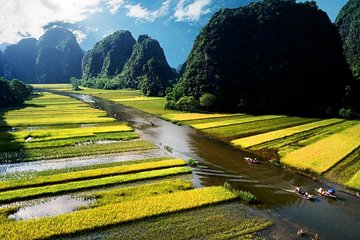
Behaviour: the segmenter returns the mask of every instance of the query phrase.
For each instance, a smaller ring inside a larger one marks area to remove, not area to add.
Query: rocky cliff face
[[[36,63],[37,81],[40,83],[68,83],[71,77],[81,78],[81,63],[83,55],[83,52],[76,40],[76,39],[72,32],[64,28],[56,28],[48,29],[45,33],[39,40],[37,44],[38,50],[38,54]]]
[[[3,74],[7,79],[11,79],[15,78],[21,80],[26,83],[36,83],[36,60],[38,51],[37,44],[37,40],[33,38],[28,38],[20,41],[16,44],[9,45],[5,50],[2,57],[3,67]]]
[[[183,76],[176,90],[178,96],[193,96],[198,99],[206,92],[216,95],[218,109],[228,111],[242,111],[268,113],[310,114],[319,115],[330,109],[329,106],[334,106],[339,102],[345,86],[351,78],[342,50],[340,37],[335,27],[330,21],[326,13],[318,9],[314,2],[298,3],[294,0],[267,0],[253,3],[247,6],[236,9],[224,9],[215,14],[196,39],[192,50],[187,60]]]
[[[360,81],[360,19],[360,1],[356,0],[349,0],[345,6],[343,7],[338,16],[335,23],[339,30],[343,43],[343,47],[346,58],[352,70],[355,77]]]
[[[157,66],[161,65],[162,72],[160,71],[163,78],[167,78],[168,82],[174,75],[172,70],[168,64],[163,50],[157,40],[153,39],[146,35],[140,35],[137,42],[134,46],[131,56],[128,60],[125,65],[122,73],[120,77],[122,82],[124,82],[126,87],[134,88],[138,88],[138,77],[145,75],[151,68],[145,67],[152,58],[154,61],[149,65],[153,65],[155,60]]]
[[[121,73],[126,62],[130,58],[135,42],[136,42],[132,35],[129,31],[117,31],[99,42],[90,50],[86,54],[83,60],[83,78],[100,77],[113,77]]]

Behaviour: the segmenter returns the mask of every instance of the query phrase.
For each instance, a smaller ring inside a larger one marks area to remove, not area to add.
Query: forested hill
[[[32,38],[24,39],[15,44],[9,45],[7,47],[2,55],[2,64],[1,71],[6,78],[11,79],[16,78],[27,83],[68,83],[70,77],[81,77],[81,61],[83,56],[83,52],[77,42],[73,33],[66,29],[57,27],[48,29],[38,41]]]
[[[341,41],[338,31],[329,19],[326,13],[318,9],[315,2],[298,3],[294,0],[266,0],[235,9],[224,9],[216,13],[196,38],[193,48],[186,62],[186,67],[180,82],[172,93],[168,97],[169,102],[168,106],[177,108],[176,103],[181,96],[194,96],[194,104],[205,93],[215,94],[216,100],[215,105],[217,110],[232,111],[243,111],[261,113],[281,113],[315,115],[338,112],[345,86],[351,81],[351,75],[343,55]]]
[[[82,72],[81,69],[81,63],[83,55],[83,52],[78,43],[73,33],[65,28],[49,28],[39,40],[37,45],[39,50],[36,63],[37,79],[38,83],[68,83],[70,77],[81,77]]]
[[[346,56],[347,60],[353,71],[355,77],[360,80],[360,0],[349,0],[347,4],[343,7],[338,16],[335,23],[339,29],[340,34],[342,38],[344,46],[344,52]]]
[[[120,30],[116,32],[97,43],[92,49],[87,52],[83,60],[83,75],[82,84],[89,87],[112,89],[121,88],[131,88],[140,89],[144,95],[151,96],[164,96],[166,88],[170,86],[175,77],[175,74],[168,64],[163,50],[157,40],[153,39],[146,35],[140,35],[136,42],[129,31]]]
[[[159,84],[162,89],[162,92],[165,93],[165,89],[169,84],[169,83],[174,76],[174,73],[168,64],[163,50],[157,40],[153,39],[146,35],[140,35],[136,44],[133,49],[132,55],[128,60],[121,75],[121,79],[124,83],[125,87],[139,88],[139,77],[143,76],[148,77],[147,75],[152,74],[156,74],[157,76],[163,84]],[[149,72],[156,68],[156,70],[151,73]],[[167,86],[162,86],[164,84]]]
[[[95,46],[85,54],[83,61],[83,78],[102,77],[113,77],[121,73],[125,64],[130,57],[132,53],[133,47],[136,42],[131,33],[127,31],[120,30],[108,36],[99,42],[95,44]]]

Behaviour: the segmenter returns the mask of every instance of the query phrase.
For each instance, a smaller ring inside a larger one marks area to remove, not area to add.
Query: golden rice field
[[[143,141],[135,142],[115,142],[118,141],[128,141],[139,137],[127,123],[117,123],[114,118],[107,117],[106,112],[98,109],[95,109],[84,103],[66,96],[57,95],[52,93],[42,92],[25,102],[24,106],[19,108],[4,108],[0,110],[0,161],[53,159],[54,158],[69,157],[129,151],[150,149],[156,146]],[[107,144],[102,144],[98,147],[97,141],[109,140],[114,141]],[[85,143],[88,145],[81,145]]]
[[[0,235],[1,239],[30,239],[49,238],[57,236],[72,234],[81,231],[94,229],[137,220],[148,217],[171,213],[222,202],[238,198],[237,196],[221,187],[209,187],[207,188],[197,189],[178,192],[162,195],[143,198],[139,200],[129,201],[113,204],[109,204],[95,208],[78,211],[71,213],[53,217],[48,217],[37,219],[0,224]]]
[[[263,116],[253,116],[255,117],[249,116],[244,116],[240,119],[234,119],[205,123],[191,124],[192,127],[199,130],[224,126],[240,124],[249,122],[253,122],[257,121],[273,119],[284,117],[285,116],[278,116],[267,115]],[[200,119],[195,119],[198,120]]]
[[[40,186],[67,182],[83,180],[101,177],[105,177],[118,175],[127,173],[127,174],[136,172],[153,170],[162,168],[183,166],[186,165],[186,161],[179,159],[171,159],[167,160],[164,160],[153,162],[152,161],[130,165],[109,167],[78,171],[67,173],[63,173],[55,174],[48,176],[41,176],[37,177],[18,180],[2,181],[0,183],[0,190],[2,191],[12,189],[16,189],[28,187]]]
[[[341,132],[332,135],[313,144],[304,147],[296,151],[294,151],[286,155],[281,161],[285,164],[304,170],[310,170],[320,174],[326,171],[346,157],[360,146],[360,123]]]
[[[360,171],[358,171],[346,184],[347,186],[355,189],[359,189],[360,183]]]
[[[302,170],[306,169],[320,174],[326,172],[326,176],[332,175],[331,179],[345,185],[360,169],[360,164],[347,164],[339,165],[343,162],[348,162],[349,152],[357,147],[355,143],[360,141],[355,139],[358,133],[357,130],[349,132],[345,130],[354,126],[354,121],[345,121],[338,119],[316,119],[282,116],[254,116],[243,114],[223,114],[187,113],[169,110],[164,110],[165,99],[157,98],[150,98],[142,97],[139,91],[131,90],[108,90],[88,89],[84,88],[83,93],[101,97],[111,101],[117,102],[159,116],[160,118],[190,126],[205,134],[219,139],[228,143],[232,142],[234,145],[243,147],[253,151],[271,149],[278,150],[281,158],[281,162],[295,168]],[[308,164],[300,165],[288,159],[293,157],[297,151],[306,151],[314,144],[318,144],[321,154],[313,156],[314,152],[309,153],[305,159]],[[337,138],[338,146],[334,148],[326,146],[322,146],[323,141],[336,141]],[[347,135],[342,137],[338,133],[343,131]],[[338,151],[340,145],[343,150],[347,148],[349,151]],[[360,189],[360,184],[354,188]],[[341,170],[342,174],[337,174]]]
[[[185,161],[180,159],[159,159],[155,161],[150,159],[143,161],[139,160],[120,164],[109,167],[105,164],[94,166],[89,169],[76,168],[69,172],[51,174],[51,171],[39,172],[37,176],[18,180],[8,180],[0,181],[1,190],[0,197],[0,202],[12,203],[22,200],[52,195],[59,195],[69,192],[76,192],[88,189],[99,189],[89,193],[79,193],[78,197],[94,200],[71,212],[55,216],[44,217],[21,221],[8,219],[9,215],[18,211],[23,206],[0,208],[0,239],[38,239],[60,237],[66,237],[72,234],[82,233],[85,229],[89,235],[93,231],[106,228],[110,226],[121,226],[129,222],[136,225],[138,220],[150,218],[155,219],[159,216],[170,219],[168,224],[172,224],[171,220],[179,212],[186,210],[201,211],[206,205],[210,217],[213,205],[234,200],[240,198],[236,193],[221,187],[210,187],[195,189],[191,181],[176,176],[178,175],[187,176],[192,172],[188,167],[184,167]],[[259,218],[253,218],[248,214],[237,220],[239,229],[232,229],[234,236],[241,236],[255,233],[271,225],[269,221]],[[229,232],[230,219],[218,224],[223,227],[215,230],[209,229],[207,224],[200,227],[205,237],[209,232],[220,235]],[[161,235],[160,228],[154,226],[151,232],[158,239]],[[191,231],[186,234],[198,234],[199,226]],[[124,187],[127,182],[136,182],[135,186]],[[206,224],[206,219],[196,221],[199,225],[203,220]],[[114,187],[110,189],[103,188],[110,185]],[[173,228],[172,233],[180,230]],[[140,226],[145,222],[140,220]],[[13,188],[20,188],[22,189],[10,190]],[[154,177],[159,180],[153,181]],[[226,204],[220,207],[225,208]],[[172,179],[167,179],[172,175]]]
[[[176,121],[178,122],[192,120],[206,119],[213,118],[224,117],[231,116],[231,114],[212,114],[194,113],[180,113],[178,114],[168,114],[162,115],[163,118],[172,121]]]
[[[344,121],[341,119],[327,119],[329,120],[324,120],[307,124],[302,125],[269,132],[248,137],[244,138],[242,138],[231,141],[231,144],[237,147],[247,148],[250,147],[263,143],[275,140],[275,139],[284,138],[295,134],[300,133],[314,129],[332,124],[338,123]]]
[[[163,157],[154,159],[141,159],[122,162],[103,163],[94,165],[41,171],[13,173],[0,176],[0,239],[39,239],[59,237],[67,238],[80,234],[95,234],[99,231],[111,232],[108,227],[114,226],[119,229],[132,225],[131,234],[141,234],[147,228],[147,235],[155,239],[170,234],[162,225],[144,228],[142,224],[148,224],[154,221],[164,222],[165,226],[171,226],[171,233],[187,238],[229,235],[230,230],[233,237],[253,237],[255,233],[268,227],[272,224],[266,219],[255,217],[237,202],[247,200],[241,196],[255,198],[251,193],[220,187],[210,187],[195,189],[192,182],[191,170],[184,160]],[[0,159],[5,161],[22,159],[24,161],[93,155],[134,151],[144,151],[156,148],[152,143],[141,140],[132,140],[139,137],[127,123],[120,123],[106,116],[105,112],[92,108],[86,104],[70,98],[49,93],[43,93],[27,101],[23,108],[3,109],[0,113]],[[26,207],[49,201],[65,194],[70,194],[84,200],[84,205],[58,215],[22,220],[15,220],[9,217]],[[122,95],[117,97],[119,90],[105,92],[117,102],[124,102],[134,106],[140,106],[152,113],[178,113],[158,108],[165,101],[160,98],[149,99],[139,96],[139,92],[129,91],[121,91]],[[69,89],[69,85],[41,85],[46,88],[54,88],[61,91]],[[214,227],[208,228],[217,218],[225,216],[224,210],[228,216]],[[88,91],[101,95],[102,91],[89,89]],[[116,140],[109,143],[102,140]]]

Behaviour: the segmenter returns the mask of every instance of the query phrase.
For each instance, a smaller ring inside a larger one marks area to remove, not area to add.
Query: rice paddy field
[[[72,98],[45,92],[33,96],[30,100],[26,101],[24,107],[14,108],[4,108],[0,110],[0,161],[4,162],[19,161],[27,161],[89,155],[133,151],[140,151],[148,149],[153,149],[155,146],[148,142],[136,140],[139,136],[132,128],[125,123],[118,122],[113,118],[108,117],[104,111],[93,108],[86,104]]]
[[[24,173],[15,180],[13,175],[4,176],[1,182],[0,202],[4,205],[0,208],[0,239],[47,239],[57,237],[81,236],[99,238],[99,235],[108,234],[112,237],[123,237],[131,234],[138,237],[142,234],[141,228],[145,225],[154,222],[162,222],[166,225],[158,225],[147,228],[148,234],[157,239],[161,237],[163,231],[170,235],[169,228],[172,227],[172,234],[179,234],[187,228],[186,235],[191,236],[206,237],[210,234],[217,236],[228,236],[253,238],[257,232],[269,227],[271,223],[265,219],[253,216],[243,207],[238,203],[241,196],[237,192],[221,186],[217,186],[195,189],[191,180],[191,171],[184,160],[167,158],[163,157],[156,159],[143,159],[107,164],[101,164],[84,167],[32,173]],[[71,192],[74,199],[81,199],[82,204],[61,214],[52,214],[41,217],[32,217],[22,220],[21,215],[22,209],[26,209],[36,215],[38,205],[48,201],[49,197],[56,198]],[[208,219],[197,219],[198,211],[203,216],[221,217],[225,214],[230,215],[216,229],[208,228]],[[187,219],[192,222],[197,220],[197,227],[193,229],[191,225],[177,227],[180,219]],[[125,235],[112,229],[127,228],[129,223],[133,226]],[[228,210],[220,213],[219,209]]]
[[[263,152],[268,150],[277,152],[280,163],[294,169],[308,173],[314,173],[354,189],[360,190],[359,178],[360,174],[359,154],[360,150],[360,136],[359,121],[350,121],[339,119],[322,119],[275,115],[255,116],[243,114],[222,114],[186,113],[164,109],[165,99],[159,98],[150,98],[142,97],[139,91],[131,90],[101,90],[84,88],[81,93],[92,95],[133,107],[167,120],[189,126],[210,137],[216,138],[237,147],[257,153],[259,151]],[[63,85],[62,90],[67,89]]]
[[[164,157],[131,159],[122,161],[72,167],[64,166],[60,168],[40,171],[25,171],[0,174],[0,239],[30,239],[79,238],[93,239],[170,238],[175,235],[182,239],[197,238],[226,239],[230,238],[251,239],[259,236],[259,232],[269,227],[272,223],[266,219],[254,216],[244,204],[255,198],[251,193],[231,189],[228,185],[195,188],[192,180],[192,170],[184,160]],[[138,139],[139,135],[125,122],[118,122],[103,111],[71,98],[47,92],[40,92],[21,107],[0,109],[0,162],[5,163],[44,160],[95,155],[140,152],[157,149],[152,143]],[[159,98],[149,100],[131,91],[123,91],[123,95],[117,96],[119,91],[111,91],[108,96],[118,97],[114,100],[144,106],[152,113],[180,114],[178,113],[159,109],[164,100]],[[60,84],[43,86],[61,91],[68,90],[69,85]],[[186,119],[209,118],[204,114],[200,116],[181,116]],[[148,106],[143,101],[154,102]],[[217,118],[228,116],[218,114]]]

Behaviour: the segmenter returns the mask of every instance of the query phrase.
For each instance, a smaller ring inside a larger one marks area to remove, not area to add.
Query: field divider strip
[[[163,169],[171,167],[177,167],[186,165],[185,161],[181,159],[171,159],[159,161],[140,163],[136,164],[119,166],[102,168],[87,170],[56,174],[49,176],[44,176],[32,178],[27,179],[22,181],[20,180],[16,180],[4,181],[0,182],[0,190],[2,192],[24,188],[33,187],[41,187],[39,186],[58,184],[71,182],[76,181],[80,181],[103,177],[107,177],[119,175],[123,174],[127,174],[160,169]]]
[[[73,182],[47,186],[38,187],[21,189],[14,190],[0,193],[0,203],[10,203],[16,201],[32,199],[41,197],[50,196],[73,192],[81,190],[85,190],[116,185],[124,183],[135,182],[133,181],[152,179],[167,176],[191,173],[191,169],[187,167],[174,167],[164,169],[141,172],[108,177]]]

